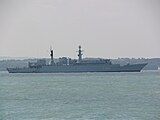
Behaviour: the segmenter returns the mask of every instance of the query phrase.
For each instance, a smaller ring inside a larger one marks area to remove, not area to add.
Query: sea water
[[[63,73],[55,74],[10,74],[6,72],[0,72],[0,120],[66,120],[160,120],[160,71],[155,72],[151,72],[129,73],[71,73],[67,74]]]

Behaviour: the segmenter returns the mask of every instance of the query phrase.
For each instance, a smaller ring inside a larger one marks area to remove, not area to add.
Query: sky
[[[0,56],[21,57],[49,57],[50,45],[54,50],[54,57],[60,57],[64,56],[73,58],[77,58],[77,54],[78,46],[81,45],[83,50],[84,57],[119,58],[117,57],[140,58],[149,58],[160,57],[160,0],[0,0]]]

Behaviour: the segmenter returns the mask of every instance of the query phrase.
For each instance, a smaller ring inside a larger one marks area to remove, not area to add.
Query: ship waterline
[[[64,58],[60,58],[59,62],[55,63],[53,57],[53,50],[51,50],[51,55],[50,53],[51,59],[51,61],[49,65],[46,65],[45,60],[40,60],[35,63],[30,63],[29,62],[28,67],[22,68],[7,68],[8,72],[11,73],[65,73],[90,72],[140,72],[147,64],[148,63],[134,64],[129,64],[121,66],[120,64],[112,64],[110,60],[108,59],[90,60],[83,60],[82,57],[82,53],[81,46],[79,46],[78,55],[78,60],[74,60],[63,57]]]

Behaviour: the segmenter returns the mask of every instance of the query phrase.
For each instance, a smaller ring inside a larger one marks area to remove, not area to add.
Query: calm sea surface
[[[160,71],[155,72],[128,73],[93,73],[59,74],[10,74],[6,72],[0,72],[0,120],[39,120],[43,119],[48,120],[160,120]]]

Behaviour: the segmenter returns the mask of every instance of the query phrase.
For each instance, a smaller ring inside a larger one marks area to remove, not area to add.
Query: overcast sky
[[[55,57],[64,56],[75,58],[77,57],[76,50],[80,44],[84,50],[84,57],[100,57],[107,58],[130,57],[130,58],[134,57],[138,58],[139,57],[160,57],[160,0],[0,0],[0,56],[23,57],[49,57],[49,49],[52,44],[55,51]]]

